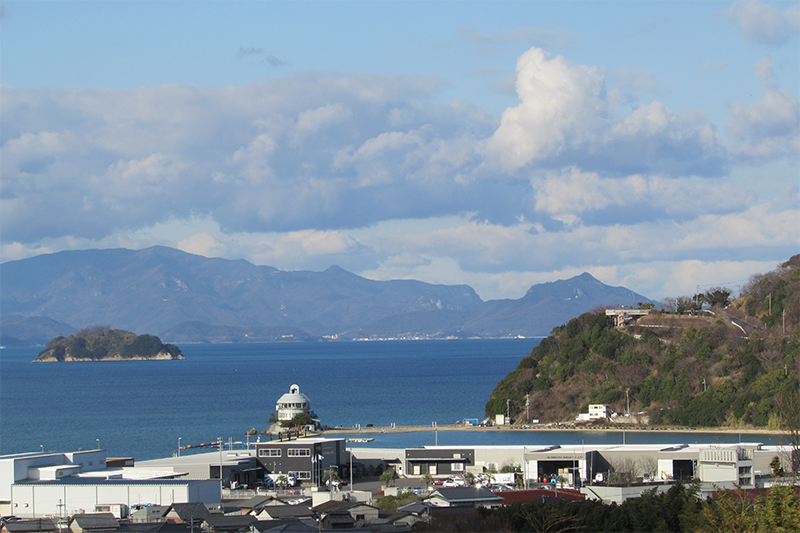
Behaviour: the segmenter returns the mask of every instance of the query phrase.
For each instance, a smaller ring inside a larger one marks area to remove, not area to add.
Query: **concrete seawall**
[[[425,425],[356,427],[341,428],[324,430],[316,433],[317,435],[334,436],[338,435],[367,434],[404,433],[439,431],[485,431],[489,432],[502,431],[516,431],[520,432],[543,431],[563,432],[568,431],[624,432],[688,432],[779,434],[783,432],[764,428],[750,428],[710,427],[706,428],[674,426],[624,426],[618,425],[610,426],[550,425],[533,425],[526,427],[515,425],[474,426],[459,424],[443,424],[438,426]]]

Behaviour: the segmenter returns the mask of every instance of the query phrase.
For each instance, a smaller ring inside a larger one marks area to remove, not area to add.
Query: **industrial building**
[[[176,503],[201,501],[210,504],[221,502],[220,483],[206,478],[186,479],[184,473],[169,469],[125,467],[111,467],[107,465],[106,450],[97,449],[63,453],[39,452],[0,456],[0,514],[17,516],[23,518],[49,516],[53,517],[66,516],[113,508],[120,514],[126,514],[133,506],[146,504],[165,505]]]

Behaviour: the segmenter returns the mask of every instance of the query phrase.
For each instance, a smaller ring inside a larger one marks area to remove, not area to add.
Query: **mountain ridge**
[[[483,301],[469,285],[438,285],[415,280],[369,280],[333,264],[323,272],[284,271],[239,260],[208,258],[161,246],[138,250],[117,249],[58,252],[0,264],[0,310],[4,316],[3,337],[16,340],[14,327],[21,320],[6,321],[5,314],[26,318],[41,317],[78,327],[103,323],[131,331],[155,332],[168,341],[197,342],[248,342],[287,339],[291,340],[397,338],[529,337],[545,335],[554,327],[598,305],[632,305],[649,299],[624,288],[606,286],[586,272],[577,277],[532,286],[521,299]],[[205,337],[197,323],[216,329]]]

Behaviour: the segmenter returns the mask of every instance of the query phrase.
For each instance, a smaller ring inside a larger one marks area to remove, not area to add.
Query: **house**
[[[197,502],[185,503],[173,504],[170,509],[165,515],[165,521],[180,524],[188,524],[195,527],[200,526],[211,515],[208,509],[203,503]]]
[[[136,509],[131,512],[129,518],[131,522],[140,522],[144,523],[164,521],[166,515],[170,510],[170,506],[159,505],[161,506],[153,506],[141,507],[140,509]]]
[[[454,488],[440,488],[434,491],[425,501],[436,507],[486,507],[491,508],[499,506],[504,500],[485,487],[456,487]]]
[[[245,515],[251,514],[251,515],[256,516],[263,507],[270,505],[279,505],[284,506],[288,504],[280,500],[274,496],[263,495],[259,495],[244,501],[238,502],[237,507],[239,508],[240,514]]]
[[[70,523],[70,528],[73,533],[91,533],[111,531],[116,531],[119,527],[119,523],[112,513],[97,513],[93,514],[74,514]]]
[[[33,519],[31,520],[19,520],[11,522],[8,522],[2,525],[2,530],[11,533],[55,533],[60,531],[52,519]]]
[[[286,505],[268,505],[261,508],[255,516],[259,520],[274,520],[297,519],[315,519],[315,514],[308,505]]]
[[[316,506],[312,509],[323,519],[327,514],[345,512],[352,516],[353,524],[357,521],[371,521],[379,518],[379,508],[364,503],[344,500],[341,501],[331,500]]]
[[[347,511],[333,511],[326,514],[320,520],[322,527],[326,529],[353,529],[355,525],[355,520]]]
[[[611,416],[612,412],[609,406],[605,404],[589,404],[589,420],[597,420],[609,418]]]
[[[242,515],[211,515],[203,521],[202,531],[209,531],[215,533],[232,533],[249,532],[251,528],[252,523],[256,521],[255,517],[248,515]]]

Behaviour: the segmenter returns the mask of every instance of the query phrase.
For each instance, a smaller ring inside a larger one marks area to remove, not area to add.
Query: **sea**
[[[435,426],[484,416],[484,408],[496,383],[512,371],[540,339],[497,339],[485,340],[387,341],[180,345],[186,360],[52,363],[33,363],[41,347],[3,348],[0,352],[0,454],[104,448],[110,457],[132,457],[138,461],[175,455],[178,446],[196,446],[217,441],[248,442],[248,430],[264,431],[280,397],[296,383],[323,425],[348,427],[426,425],[431,431],[361,434],[355,429],[351,435],[375,439],[357,446],[400,448],[430,445],[476,445],[603,444],[704,443],[758,442],[780,444],[780,436],[764,434],[678,432],[554,431],[437,431]]]

